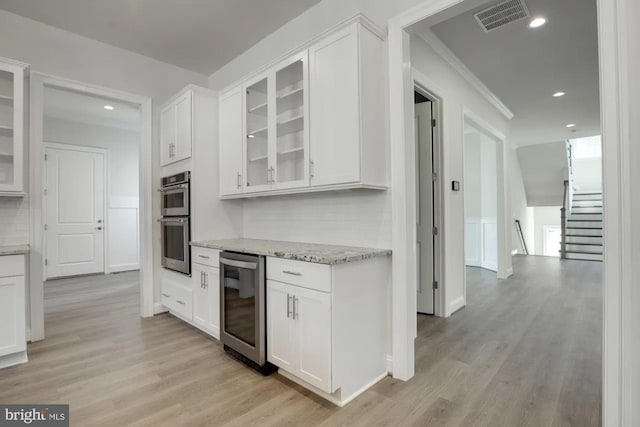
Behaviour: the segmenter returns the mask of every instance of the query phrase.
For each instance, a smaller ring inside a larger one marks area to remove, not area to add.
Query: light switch
[[[460,182],[458,181],[452,181],[452,191],[460,191]]]

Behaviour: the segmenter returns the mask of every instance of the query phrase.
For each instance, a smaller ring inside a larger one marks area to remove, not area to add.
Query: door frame
[[[629,154],[632,145],[629,127],[631,122],[629,97],[631,77],[627,73],[631,58],[626,37],[628,33],[626,12],[633,9],[630,0],[597,0],[601,123],[603,140],[604,245],[603,298],[603,426],[632,425],[634,413],[631,378],[635,361],[622,350],[634,347],[634,324],[638,309],[630,306],[634,296],[633,261],[634,247],[631,234],[622,230],[631,230],[634,216],[631,204],[633,159]],[[411,109],[413,86],[410,73],[410,37],[405,28],[458,4],[464,0],[425,0],[388,20],[388,75],[389,93],[388,100],[392,193],[392,333],[393,377],[405,380],[412,378],[415,372],[416,304],[414,268],[412,256],[413,235],[411,213],[415,206],[411,191],[415,177],[412,168],[412,122]]]
[[[150,317],[154,315],[153,253],[152,226],[152,98],[37,72],[32,72],[30,76],[30,107],[29,116],[30,120],[29,151],[30,232],[30,247],[29,268],[31,329],[27,332],[31,341],[44,340],[44,235],[43,228],[45,216],[43,215],[44,179],[44,141],[43,137],[44,113],[44,90],[45,86],[108,98],[139,106],[141,115],[139,158],[139,214],[138,219],[140,226],[140,317]]]
[[[506,136],[488,123],[478,114],[463,104],[462,113],[462,123],[469,122],[479,131],[492,139],[496,146],[496,154],[497,180],[496,184],[497,200],[497,279],[505,279],[509,277],[513,274],[512,262],[512,256],[510,248],[511,234],[510,222],[511,220],[511,200],[509,190],[509,170],[508,165],[510,148],[507,145]],[[465,268],[463,285],[465,305],[466,305],[466,268]],[[465,153],[464,136],[463,138],[462,151],[464,161]],[[463,183],[463,195],[464,193],[464,181]],[[464,206],[464,197],[462,205]],[[463,248],[465,243],[463,240]]]
[[[106,149],[54,142],[43,141],[43,152],[46,153],[47,148],[70,151],[78,151],[98,154],[102,154],[104,158],[103,183],[104,181],[103,208],[103,254],[103,274],[110,274],[108,250],[108,237],[109,225],[107,213],[110,199],[109,196],[109,190],[110,186],[109,179],[110,153]],[[47,198],[43,192],[42,207],[42,214],[44,223],[47,223],[47,211],[48,205]],[[43,233],[43,248],[42,255],[45,260],[48,259],[47,248],[47,233]],[[47,176],[46,171],[47,165],[45,160],[42,171],[43,184],[47,189]],[[43,281],[49,280],[48,267],[46,264],[43,269]]]
[[[446,317],[445,310],[446,281],[444,275],[444,265],[445,219],[443,209],[444,182],[442,173],[443,157],[442,142],[443,104],[442,91],[426,76],[417,69],[411,68],[413,89],[429,99],[432,104],[432,118],[436,120],[433,135],[433,171],[437,176],[436,183],[433,187],[434,191],[433,222],[438,231],[435,237],[435,249],[433,265],[434,279],[439,286],[434,290],[434,315],[438,317]],[[412,102],[412,116],[415,117],[415,104]],[[419,172],[415,171],[416,183],[419,178]],[[418,143],[414,142],[415,149],[418,150]],[[420,262],[416,252],[416,263]],[[417,204],[420,198],[416,197]],[[421,280],[418,274],[417,280]]]

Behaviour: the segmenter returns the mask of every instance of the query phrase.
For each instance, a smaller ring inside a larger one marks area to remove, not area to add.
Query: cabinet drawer
[[[219,259],[220,251],[218,250],[192,246],[192,262],[213,267],[218,268],[219,266]]]
[[[274,280],[324,292],[331,292],[331,266],[322,264],[268,257],[267,260],[267,269],[266,274],[268,279]]]
[[[0,256],[0,277],[6,277],[21,276],[25,275],[25,259],[24,255],[8,255],[4,256]]]
[[[193,312],[192,303],[193,298],[192,295],[192,290],[176,284],[168,283],[164,283],[162,290],[162,304],[171,310],[183,316],[188,319],[192,319]]]

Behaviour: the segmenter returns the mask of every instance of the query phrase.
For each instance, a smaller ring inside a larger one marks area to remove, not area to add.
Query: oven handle
[[[188,221],[188,219],[180,218],[176,218],[165,217],[157,219],[158,222],[171,222],[184,223]]]
[[[157,189],[157,191],[162,192],[166,192],[178,189],[186,189],[188,186],[188,184],[177,184],[179,185],[168,186],[170,187],[165,187]]]
[[[219,260],[221,264],[223,264],[240,268],[255,270],[257,269],[257,263],[247,262],[227,259],[227,258],[220,257]]]

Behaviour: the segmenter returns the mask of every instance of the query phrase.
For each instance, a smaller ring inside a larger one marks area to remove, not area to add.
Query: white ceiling
[[[417,33],[430,28],[467,67],[513,112],[511,139],[515,145],[522,146],[559,141],[572,137],[588,136],[600,133],[596,0],[525,0],[532,17],[542,15],[548,20],[545,25],[536,29],[528,29],[528,20],[518,21],[488,33],[483,32],[473,15],[496,1],[468,0],[457,7],[415,25],[411,30]],[[557,91],[566,91],[565,97],[555,98],[551,96]],[[575,134],[564,126],[570,123],[576,123]]]
[[[44,115],[48,117],[87,124],[118,128],[128,130],[139,130],[140,122],[140,114],[138,106],[76,92],[46,86],[44,94]],[[107,105],[113,106],[114,110],[108,110],[103,107]]]
[[[95,0],[0,0],[0,8],[16,14],[169,63],[204,74],[209,75],[284,24],[321,0]]]

